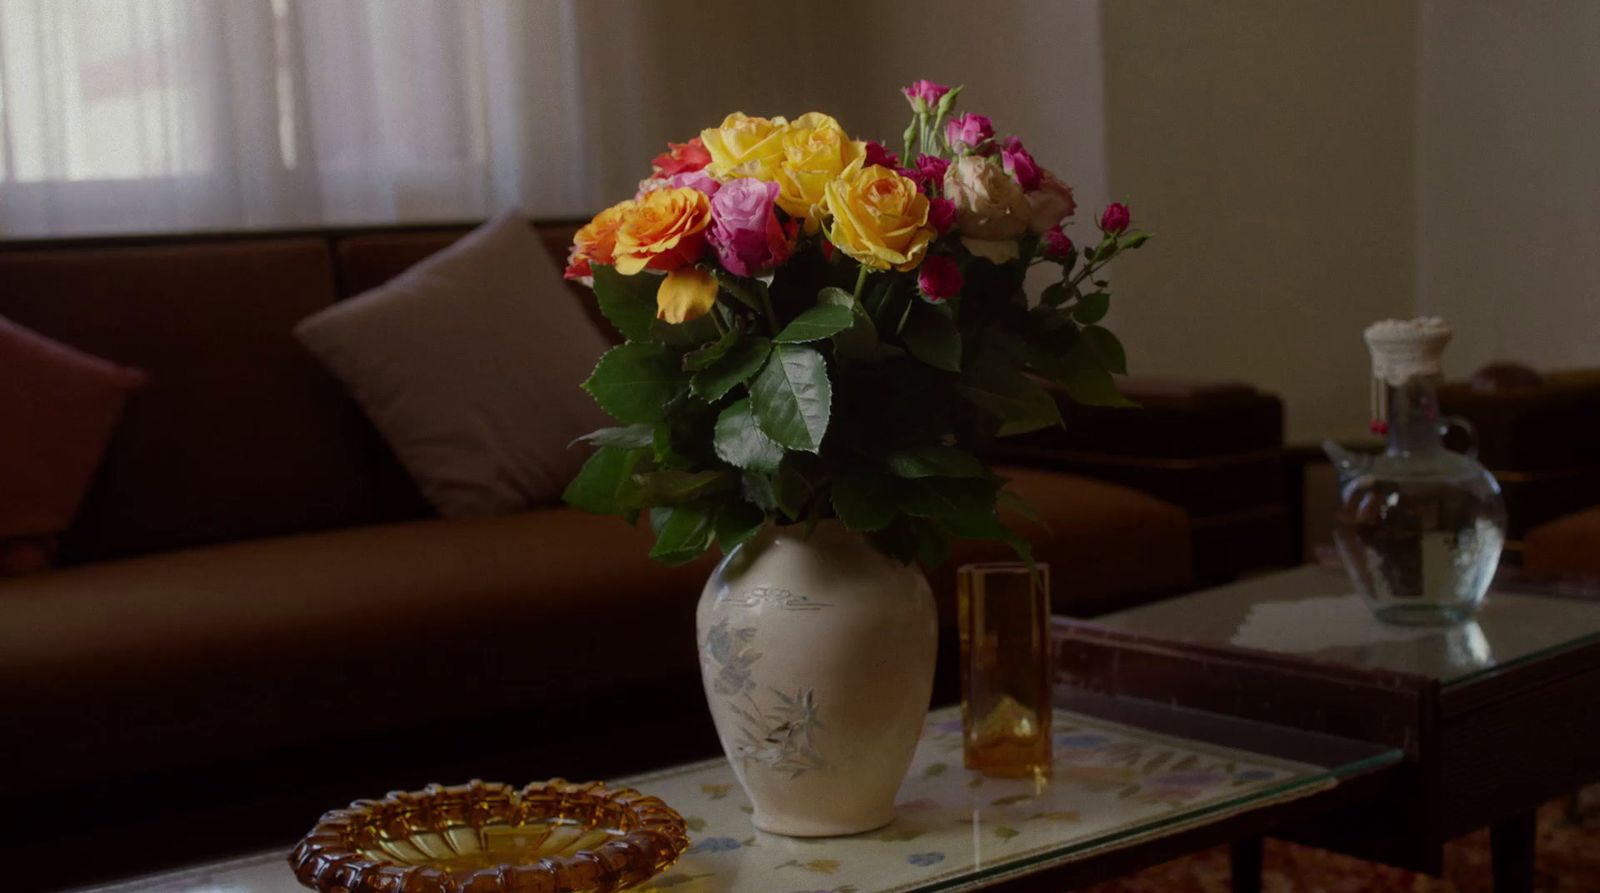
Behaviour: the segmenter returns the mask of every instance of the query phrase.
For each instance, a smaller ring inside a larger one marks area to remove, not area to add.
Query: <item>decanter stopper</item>
[[[1365,330],[1364,337],[1371,355],[1373,374],[1372,391],[1373,429],[1375,433],[1386,433],[1389,420],[1389,389],[1401,387],[1410,379],[1421,376],[1438,376],[1442,374],[1442,353],[1452,337],[1452,331],[1441,317],[1421,317],[1410,320],[1389,319],[1375,322]]]

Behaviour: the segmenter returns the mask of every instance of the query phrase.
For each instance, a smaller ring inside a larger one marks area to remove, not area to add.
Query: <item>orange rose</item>
[[[670,272],[695,261],[705,253],[705,231],[711,221],[710,201],[704,193],[692,188],[683,187],[654,190],[638,200],[623,218],[616,232],[614,252],[616,270],[625,275],[633,275],[646,268]]]
[[[630,199],[602,211],[576,232],[564,278],[579,279],[592,275],[591,263],[613,264],[617,233],[625,217],[636,203]]]

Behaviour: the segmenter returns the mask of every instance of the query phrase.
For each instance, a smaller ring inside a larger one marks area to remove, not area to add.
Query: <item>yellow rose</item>
[[[769,181],[775,179],[782,154],[782,136],[788,125],[784,118],[778,117],[771,119],[747,116],[738,111],[726,117],[719,128],[703,130],[700,138],[712,160],[706,169],[710,175],[719,179],[750,177]]]
[[[657,294],[658,313],[657,318],[665,322],[676,324],[700,318],[713,308],[718,291],[718,285],[712,273],[700,267],[683,267],[668,274],[659,287]]]
[[[614,248],[615,270],[624,275],[633,275],[645,268],[670,272],[694,262],[704,254],[706,247],[705,230],[711,221],[710,201],[705,194],[695,189],[684,187],[655,190],[648,193],[625,212],[616,231]]]
[[[936,233],[927,223],[929,201],[913,181],[885,167],[874,165],[858,169],[829,183],[825,195],[825,207],[833,219],[827,236],[834,246],[859,262],[874,269],[908,271],[917,266]]]
[[[859,168],[865,157],[865,143],[848,139],[836,120],[822,113],[812,112],[804,115],[789,124],[782,136],[783,155],[776,174],[781,191],[776,203],[791,217],[803,221],[807,234],[818,232],[824,215],[823,204],[828,183]]]

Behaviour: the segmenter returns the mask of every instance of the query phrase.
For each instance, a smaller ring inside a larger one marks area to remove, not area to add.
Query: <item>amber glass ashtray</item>
[[[689,844],[683,817],[660,800],[631,789],[608,790],[599,782],[576,784],[556,779],[516,789],[507,785],[475,781],[463,786],[430,786],[419,792],[395,792],[380,800],[364,800],[325,814],[288,858],[300,883],[326,893],[606,893],[638,885],[675,863]]]

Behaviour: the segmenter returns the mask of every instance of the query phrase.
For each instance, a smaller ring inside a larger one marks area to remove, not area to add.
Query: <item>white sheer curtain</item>
[[[683,141],[731,111],[792,116],[814,109],[831,111],[854,133],[897,143],[907,111],[896,87],[920,76],[966,85],[973,109],[992,113],[1001,129],[1026,135],[1042,162],[1067,176],[1092,205],[1105,191],[1096,3],[1008,0],[973,16],[969,0],[427,0],[0,0],[0,237],[480,218],[512,206],[542,217],[587,215],[629,193],[667,140]]]
[[[0,0],[0,235],[33,235],[471,218],[517,204],[544,215],[578,214],[596,205],[581,123],[577,64],[581,11],[575,3],[480,0]]]

